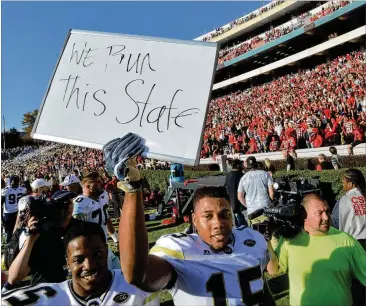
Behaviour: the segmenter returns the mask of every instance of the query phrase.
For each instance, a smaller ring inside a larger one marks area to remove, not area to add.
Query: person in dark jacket
[[[226,178],[225,183],[229,197],[233,213],[235,217],[235,222],[236,226],[247,225],[247,222],[242,212],[246,209],[240,202],[237,197],[237,193],[238,187],[240,180],[243,175],[243,171],[242,162],[236,158],[233,162],[231,172],[227,174]]]

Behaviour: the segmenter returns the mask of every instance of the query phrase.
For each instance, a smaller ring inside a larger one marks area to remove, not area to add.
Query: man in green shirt
[[[366,253],[358,241],[351,236],[330,226],[330,213],[328,203],[318,195],[310,194],[303,198],[302,204],[306,212],[304,224],[304,230],[292,239],[281,239],[276,250],[279,261],[279,270],[289,274],[290,294],[290,304],[294,306],[338,306],[351,306],[353,302],[351,293],[352,277],[356,278],[366,287]]]

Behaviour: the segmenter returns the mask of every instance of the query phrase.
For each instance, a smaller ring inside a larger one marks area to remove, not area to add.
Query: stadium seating
[[[210,106],[207,120],[201,157],[205,158],[219,155],[240,153],[245,154],[261,153],[286,149],[318,148],[323,146],[349,144],[356,140],[363,142],[366,124],[365,68],[366,52],[356,51],[335,58],[331,61],[317,66],[310,70],[305,70],[278,78],[271,82],[242,91],[238,91],[212,100]]]

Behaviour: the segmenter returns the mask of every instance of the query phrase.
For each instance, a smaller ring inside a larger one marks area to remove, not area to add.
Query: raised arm
[[[122,269],[125,279],[128,283],[132,284],[147,292],[153,292],[158,291],[166,287],[172,279],[176,277],[176,272],[168,262],[164,259],[153,255],[149,255],[148,238],[145,222],[142,192],[140,188],[133,192],[126,192],[119,227],[119,238],[120,258]]]

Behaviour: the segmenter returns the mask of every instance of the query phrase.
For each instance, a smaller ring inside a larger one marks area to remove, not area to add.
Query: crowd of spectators
[[[38,146],[21,146],[23,147],[19,147],[13,148],[3,149],[1,153],[1,159],[3,160],[7,160],[13,158],[22,156],[28,154],[32,152],[38,148]]]
[[[366,52],[355,51],[344,55],[338,56],[331,61],[317,66],[310,70],[303,70],[296,73],[283,76],[265,84],[217,98],[211,101],[206,123],[206,129],[204,135],[204,142],[201,153],[201,158],[207,158],[225,154],[246,154],[285,150],[293,150],[297,149],[346,144],[356,145],[364,140],[366,124],[366,76],[365,72]]]
[[[2,151],[2,155],[10,157],[2,160],[3,173],[9,174],[19,173],[24,180],[33,180],[37,178],[45,178],[60,182],[68,174],[73,173],[80,175],[94,171],[100,172],[104,172],[104,164],[102,151],[93,149],[53,143],[46,145],[27,147],[19,147],[11,149],[6,149]],[[139,157],[137,162],[140,170],[144,169],[155,170],[169,170],[170,163]]]
[[[307,12],[297,17],[292,19],[291,23],[287,23],[278,27],[270,29],[264,33],[248,40],[235,45],[220,50],[219,55],[218,63],[219,65],[223,63],[250,51],[264,44],[272,41],[277,39],[282,36],[287,34],[303,26],[307,23],[312,22],[333,12],[349,4],[352,1],[334,1],[324,5],[321,10],[315,13]]]
[[[247,15],[233,21],[227,26],[217,28],[215,31],[209,33],[202,38],[203,41],[208,41],[238,26],[250,21],[251,20],[272,9],[282,3],[286,1],[282,0],[276,0],[278,1],[273,1],[269,4]]]

